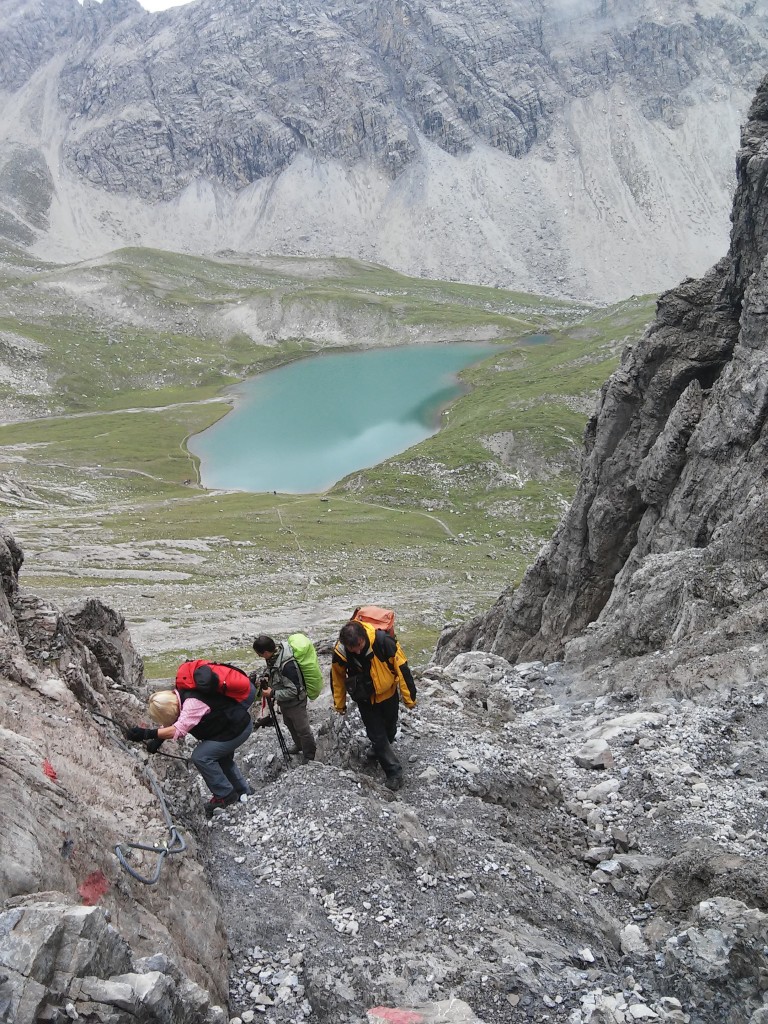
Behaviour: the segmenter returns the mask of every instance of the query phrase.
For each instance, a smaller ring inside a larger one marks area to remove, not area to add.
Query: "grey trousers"
[[[310,726],[307,711],[307,698],[295,705],[287,707],[280,704],[280,710],[284,721],[294,743],[298,747],[307,760],[314,760],[316,752],[316,742]]]
[[[208,788],[214,796],[226,797],[234,790],[239,793],[244,793],[249,786],[234,761],[234,753],[249,737],[253,729],[253,723],[251,719],[242,733],[233,739],[224,741],[209,739],[198,742],[190,758],[200,773]]]

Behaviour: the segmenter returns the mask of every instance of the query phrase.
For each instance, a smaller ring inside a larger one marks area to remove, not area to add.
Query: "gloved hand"
[[[157,752],[161,746],[163,744],[164,740],[158,737],[147,742],[146,748],[148,752],[153,754]]]
[[[146,740],[156,740],[158,731],[157,728],[150,729],[134,726],[126,731],[126,738],[132,742],[142,742]]]

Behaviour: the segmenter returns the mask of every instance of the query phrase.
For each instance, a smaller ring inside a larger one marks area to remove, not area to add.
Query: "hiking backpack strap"
[[[280,654],[275,664],[275,666],[282,675],[284,666],[292,662],[296,668],[299,680],[299,686],[298,699],[300,700],[306,696],[306,686],[300,664],[293,653],[289,645],[283,642],[280,646]],[[286,647],[291,653],[287,654]]]

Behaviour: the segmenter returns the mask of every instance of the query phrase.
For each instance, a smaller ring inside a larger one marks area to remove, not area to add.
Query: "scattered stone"
[[[593,739],[584,744],[574,755],[575,763],[583,768],[602,769],[611,767],[614,762],[612,751],[607,741],[603,739]]]

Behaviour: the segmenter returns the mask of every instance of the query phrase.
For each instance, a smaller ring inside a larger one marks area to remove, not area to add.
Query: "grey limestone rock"
[[[552,539],[517,589],[503,594],[488,614],[443,634],[437,659],[444,664],[462,650],[482,648],[512,660],[564,658],[571,669],[618,659],[664,656],[665,648],[675,645],[674,675],[666,684],[689,691],[726,676],[721,652],[736,649],[747,674],[761,671],[765,660],[746,653],[765,627],[768,519],[762,495],[768,457],[768,377],[765,360],[765,314],[768,286],[764,257],[768,248],[768,205],[762,185],[768,165],[768,78],[760,87],[744,132],[737,163],[739,182],[733,205],[733,232],[730,254],[699,281],[688,280],[661,297],[655,322],[603,388],[596,413],[586,429],[583,470],[575,498]],[[709,658],[683,681],[680,664],[695,651]],[[605,686],[624,685],[634,672],[625,665],[621,673],[605,675]],[[661,686],[660,673],[643,673]]]
[[[87,1020],[220,1024],[225,1018],[217,1005],[226,985],[224,929],[214,897],[194,856],[163,871],[156,891],[127,884],[113,852],[117,844],[134,839],[160,842],[169,835],[160,808],[148,787],[142,760],[128,749],[114,720],[133,725],[141,716],[142,665],[120,614],[91,599],[65,613],[18,586],[24,551],[4,527],[0,535],[0,730],[2,734],[0,825],[3,853],[0,862],[0,897],[8,911],[0,917],[0,1019],[18,1024],[69,1020],[68,1003]],[[154,957],[151,961],[133,963],[133,955]],[[109,926],[108,918],[119,921],[119,931]],[[195,892],[192,903],[183,894]]]
[[[694,429],[700,418],[703,406],[702,387],[696,378],[688,386],[680,397],[661,432],[638,468],[636,482],[642,501],[649,506],[659,507],[678,478],[685,461],[687,444]]]
[[[492,1024],[557,1016],[574,1024],[658,1019],[676,1024],[747,1024],[763,1004],[766,895],[765,735],[768,709],[764,684],[750,683],[700,699],[645,699],[633,690],[587,698],[572,693],[567,666],[528,662],[517,665],[477,650],[421,673],[417,708],[401,716],[395,746],[404,766],[405,786],[392,794],[367,749],[357,708],[340,717],[318,700],[310,710],[318,737],[318,759],[285,767],[271,730],[256,730],[240,755],[255,795],[205,821],[190,790],[189,766],[180,761],[154,762],[169,807],[188,831],[186,854],[166,860],[157,888],[142,886],[118,867],[113,844],[133,837],[163,840],[163,822],[143,777],[143,753],[126,750],[118,729],[92,720],[90,700],[104,697],[96,687],[81,695],[63,680],[58,659],[44,664],[34,643],[28,653],[17,630],[12,660],[35,669],[27,683],[0,671],[2,889],[5,911],[0,920],[0,1019],[61,1024],[76,1018],[107,1024],[223,1024],[228,967],[231,1020],[357,1024],[374,1014],[386,1021],[476,1019]],[[122,636],[122,617],[98,606],[80,605],[63,626],[70,658],[90,681],[102,670],[86,640],[103,628],[105,644]],[[110,717],[133,721],[142,707],[117,659],[117,685],[105,684]],[[13,607],[57,624],[46,603],[16,596]],[[577,760],[586,743],[599,743],[603,768]],[[215,874],[218,906],[198,858]],[[146,872],[150,857],[140,852],[132,864]],[[24,637],[38,635],[29,619]]]
[[[0,915],[0,963],[3,973],[0,983],[0,1004],[3,1008],[3,1020],[24,1024],[46,1020],[88,1019],[109,1021],[114,1024],[142,1021],[148,1024],[225,1024],[226,1016],[221,1008],[212,1006],[206,992],[196,987],[186,989],[162,971],[135,973],[129,946],[109,924],[103,908],[73,906],[63,902],[39,902],[29,906],[13,908]]]
[[[750,72],[760,53],[759,36],[724,10],[696,19],[637,18],[634,5],[614,1],[597,17],[589,8],[492,2],[481,7],[383,4],[361,7],[341,2],[332,7],[306,0],[290,5],[211,1],[160,19],[139,16],[135,4],[114,5],[109,16],[121,18],[108,38],[92,12],[69,12],[74,24],[93,19],[87,35],[79,25],[79,44],[61,74],[61,98],[73,129],[65,145],[66,159],[87,179],[109,190],[138,191],[147,198],[168,198],[198,174],[236,188],[284,168],[301,149],[350,164],[362,159],[376,162],[394,176],[417,156],[423,138],[456,155],[483,143],[518,158],[548,138],[564,92],[583,97],[629,80],[641,94],[647,117],[683,118],[677,92],[716,64],[716,76],[735,81]]]

